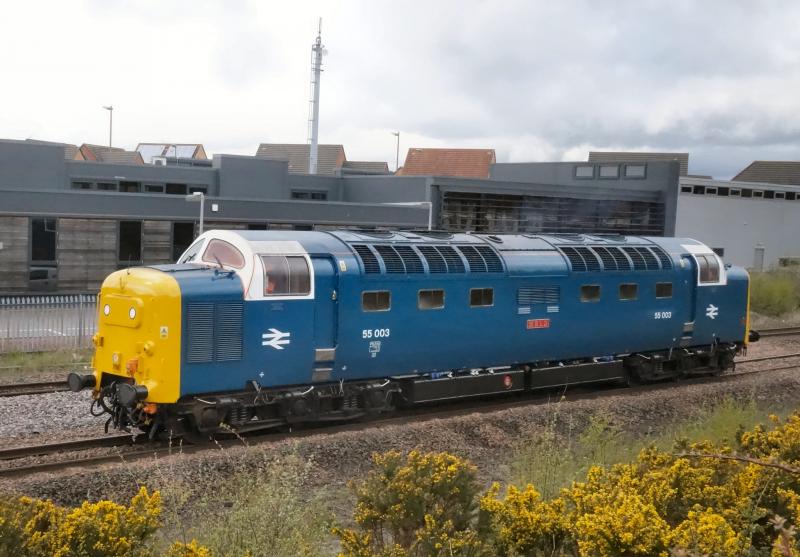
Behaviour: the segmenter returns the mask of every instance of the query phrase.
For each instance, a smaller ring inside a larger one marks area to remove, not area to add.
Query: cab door
[[[329,257],[312,257],[312,264],[315,277],[314,324],[314,337],[315,357],[312,381],[317,382],[330,381],[335,360],[337,340],[338,298],[338,277],[333,260]]]

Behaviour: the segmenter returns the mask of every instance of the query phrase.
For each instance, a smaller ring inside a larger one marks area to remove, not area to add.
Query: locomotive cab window
[[[671,282],[659,282],[661,283],[656,283],[655,292],[656,297],[661,299],[666,298],[672,298],[672,294],[673,286]]]
[[[306,295],[310,293],[310,272],[306,258],[299,256],[261,256],[264,267],[264,296]]]
[[[224,266],[232,267],[238,269],[243,268],[245,263],[243,254],[238,249],[228,242],[217,239],[212,239],[208,244],[202,256],[202,261],[209,263],[215,263]]]
[[[470,307],[485,307],[493,305],[493,288],[474,288],[470,290]]]
[[[600,285],[582,285],[581,288],[581,302],[598,302],[600,299]]]
[[[420,290],[418,293],[418,307],[420,310],[439,309],[444,308],[444,299],[445,295],[443,289],[439,289],[435,290]]]
[[[625,301],[636,300],[638,296],[638,284],[632,283],[628,283],[624,284],[619,284],[619,299]]]
[[[366,291],[362,293],[362,310],[367,312],[378,311],[388,311],[391,306],[391,295],[390,291]]]
[[[715,283],[720,281],[720,270],[717,258],[713,255],[696,255],[699,271],[699,283]]]

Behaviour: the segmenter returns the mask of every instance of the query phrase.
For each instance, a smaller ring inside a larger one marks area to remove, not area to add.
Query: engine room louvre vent
[[[647,247],[636,247],[636,251],[641,255],[645,262],[646,270],[659,270],[660,266],[657,258],[653,254]]]
[[[368,245],[360,244],[356,244],[352,246],[353,248],[359,256],[363,265],[366,274],[375,274],[380,273],[380,266],[377,258]]]
[[[419,245],[418,248],[427,262],[430,273],[447,273],[448,268],[444,258],[434,246]]]
[[[422,262],[419,256],[416,252],[413,247],[405,245],[397,245],[393,247],[402,259],[407,273],[424,273],[424,268]]]
[[[242,337],[243,305],[240,301],[231,303],[193,303],[187,304],[185,329],[186,347],[186,359],[188,363],[206,363],[214,361],[237,361],[242,359]]]
[[[588,271],[600,271],[601,269],[600,261],[594,251],[587,247],[577,247],[573,248],[583,257]]]
[[[476,248],[483,257],[487,267],[487,272],[503,272],[503,267],[502,262],[495,250],[488,246],[477,246]]]
[[[645,261],[643,257],[635,248],[631,247],[625,247],[621,249],[623,249],[628,255],[630,257],[633,264],[634,270],[641,271],[646,270],[647,268]]]
[[[372,245],[380,255],[383,260],[387,273],[394,274],[401,274],[406,272],[405,266],[400,256],[392,246],[388,245]]]
[[[630,261],[619,247],[607,247],[603,249],[605,249],[611,254],[615,261],[617,265],[617,269],[621,271],[631,271],[631,263]]]
[[[614,271],[618,270],[618,265],[612,254],[603,246],[595,246],[593,249],[599,256],[603,264],[604,270],[609,271]]]
[[[487,271],[485,261],[475,247],[471,246],[458,246],[458,250],[464,255],[469,265],[469,269],[471,273],[484,273]]]
[[[462,258],[454,248],[450,246],[437,246],[437,249],[446,261],[449,273],[465,273],[466,269]]]
[[[527,306],[535,304],[540,304],[557,305],[560,301],[560,287],[556,286],[529,286],[518,288],[518,294],[517,301],[519,306]]]
[[[564,256],[566,256],[570,263],[573,272],[583,272],[587,271],[586,263],[584,261],[582,257],[574,248],[570,247],[561,247],[559,249]]]
[[[661,264],[662,269],[667,270],[672,270],[673,266],[670,258],[664,250],[657,246],[651,246],[650,250],[654,252],[658,258]]]

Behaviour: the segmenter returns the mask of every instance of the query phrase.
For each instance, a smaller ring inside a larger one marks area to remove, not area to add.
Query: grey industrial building
[[[290,173],[289,161],[253,156],[216,155],[209,161],[162,156],[157,164],[124,164],[70,159],[68,146],[44,142],[0,140],[0,292],[20,292],[36,290],[80,291],[96,289],[107,273],[127,265],[169,263],[195,238],[200,204],[186,202],[186,194],[204,192],[206,227],[250,229],[276,228],[384,227],[455,230],[564,233],[577,232],[671,235],[675,234],[679,165],[676,161],[605,163],[553,163],[491,164],[488,178],[383,175],[381,166],[341,169],[327,176]]]

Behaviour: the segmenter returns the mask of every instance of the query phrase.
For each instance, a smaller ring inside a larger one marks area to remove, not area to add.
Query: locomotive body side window
[[[716,257],[712,255],[697,255],[696,257],[699,269],[699,283],[714,283],[719,281],[720,277],[720,270],[718,261]]]
[[[362,293],[362,310],[366,312],[383,311],[388,311],[391,306],[391,295],[390,291],[366,291]]]
[[[290,294],[297,295],[306,295],[310,293],[310,286],[311,282],[308,264],[305,258],[300,256],[287,256],[287,261],[289,269],[289,288]]]
[[[667,298],[672,298],[672,292],[673,286],[671,282],[661,282],[656,284],[655,292],[656,298],[662,299]]]
[[[260,256],[264,266],[264,296],[309,295],[311,288],[311,281],[310,272],[306,258],[299,256]]]
[[[600,299],[600,291],[601,293],[600,285],[582,285],[581,288],[581,302],[598,302]]]
[[[418,293],[418,309],[422,310],[437,309],[444,308],[445,298],[444,290],[440,289],[435,290],[420,290]]]
[[[493,305],[493,288],[474,288],[470,290],[470,307],[487,307]]]
[[[245,264],[244,256],[237,248],[228,242],[217,239],[212,239],[209,243],[204,252],[202,257],[202,261],[210,263],[214,263],[239,269],[243,268]]]
[[[628,283],[624,284],[619,284],[619,299],[625,301],[636,300],[638,297],[638,284],[632,283]]]

